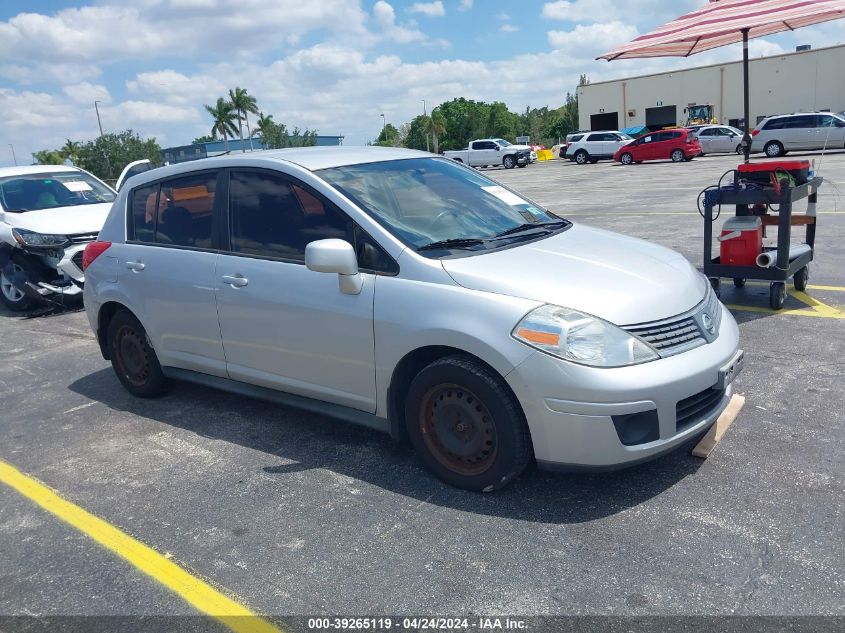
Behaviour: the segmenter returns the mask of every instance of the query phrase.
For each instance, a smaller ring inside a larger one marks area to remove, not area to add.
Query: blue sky
[[[131,127],[145,136],[155,136],[163,146],[185,144],[210,130],[210,122],[202,107],[235,86],[244,87],[257,98],[260,109],[287,125],[346,135],[346,144],[361,144],[373,139],[381,129],[381,112],[398,127],[426,108],[455,97],[504,101],[515,112],[529,106],[559,106],[585,72],[593,81],[740,58],[737,45],[688,59],[631,60],[611,63],[595,61],[595,56],[701,4],[704,0],[522,0],[145,0],[4,0],[0,6],[0,110],[5,117],[0,133],[0,165],[13,164],[9,144],[13,144],[20,164],[29,162],[31,151],[62,146],[64,139],[87,140],[98,134],[93,102],[99,99],[104,128],[112,132]],[[794,50],[796,44],[809,43],[817,47],[845,42],[845,23],[840,21],[752,42],[753,56]]]

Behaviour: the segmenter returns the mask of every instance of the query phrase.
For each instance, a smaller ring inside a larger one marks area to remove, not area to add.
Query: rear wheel
[[[10,310],[19,312],[30,309],[36,302],[28,296],[17,286],[21,283],[28,281],[36,285],[45,279],[43,269],[25,256],[15,256],[9,260],[5,267],[0,272],[0,298]]]
[[[589,156],[587,152],[583,150],[579,150],[574,156],[575,162],[580,165],[586,165],[589,161]]]
[[[796,271],[793,277],[794,288],[798,291],[802,292],[806,290],[808,280],[810,275],[809,264],[797,271]]]
[[[734,278],[733,281],[735,287],[740,288],[744,287],[746,284],[746,279],[742,278]]]
[[[520,474],[529,463],[532,453],[530,435],[522,412],[515,398],[503,381],[489,369],[470,358],[456,355],[440,359],[425,367],[411,382],[405,408],[407,429],[415,449],[426,467],[445,482],[463,489],[488,492],[504,486]]]
[[[683,162],[685,159],[685,155],[683,151],[679,149],[675,149],[671,154],[671,160],[674,162]]]
[[[118,378],[125,388],[134,396],[145,398],[155,397],[166,393],[168,382],[161,369],[159,362],[143,327],[136,317],[126,310],[122,310],[113,316],[108,328],[108,342],[111,361]]]
[[[784,282],[773,282],[770,287],[770,307],[775,310],[779,310],[783,308],[785,301],[786,291]]]

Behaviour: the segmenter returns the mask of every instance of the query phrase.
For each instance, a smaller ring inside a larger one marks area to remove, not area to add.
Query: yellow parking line
[[[808,285],[807,288],[814,290],[825,290],[830,291],[845,292],[845,287],[836,286],[820,285]]]
[[[825,313],[819,312],[813,309],[786,309],[776,310],[766,307],[762,307],[747,306],[732,304],[727,304],[724,306],[732,310],[791,316],[799,316],[838,319],[845,319],[845,314],[834,309],[835,313]]]
[[[282,633],[280,629],[219,592],[203,581],[189,573],[157,552],[115,527],[63,498],[39,482],[0,459],[0,481],[30,500],[99,543],[174,592],[199,611],[216,619],[236,633]]]

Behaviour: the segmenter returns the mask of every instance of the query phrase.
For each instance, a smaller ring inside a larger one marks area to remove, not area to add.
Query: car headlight
[[[618,367],[638,364],[658,359],[659,355],[650,345],[609,322],[568,308],[551,305],[544,305],[527,314],[513,330],[512,335],[518,340],[530,346],[565,360],[596,367]]]
[[[50,234],[43,234],[23,229],[12,229],[13,238],[22,246],[37,247],[60,247],[67,243],[68,239],[66,235]]]

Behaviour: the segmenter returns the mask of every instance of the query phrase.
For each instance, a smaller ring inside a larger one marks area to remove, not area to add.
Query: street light
[[[429,140],[429,136],[427,131],[425,135],[426,139],[426,151],[430,151]],[[424,108],[424,117],[427,117],[426,104],[426,103],[425,99],[420,100],[422,101]]]
[[[101,139],[104,135],[98,106],[99,100],[95,100],[94,102],[98,123]],[[106,166],[108,171],[108,175],[111,176],[112,174],[112,169],[109,158],[108,154],[104,149],[104,157],[106,161]]]
[[[11,152],[13,157],[14,165],[16,166],[18,165],[17,162],[15,153],[14,148],[12,143],[10,143],[8,144],[11,149]]]
[[[384,135],[386,124],[386,120],[385,115],[383,112],[380,116],[382,117],[383,122],[382,133],[382,137],[384,137]],[[383,140],[387,140],[385,139],[383,138]]]

